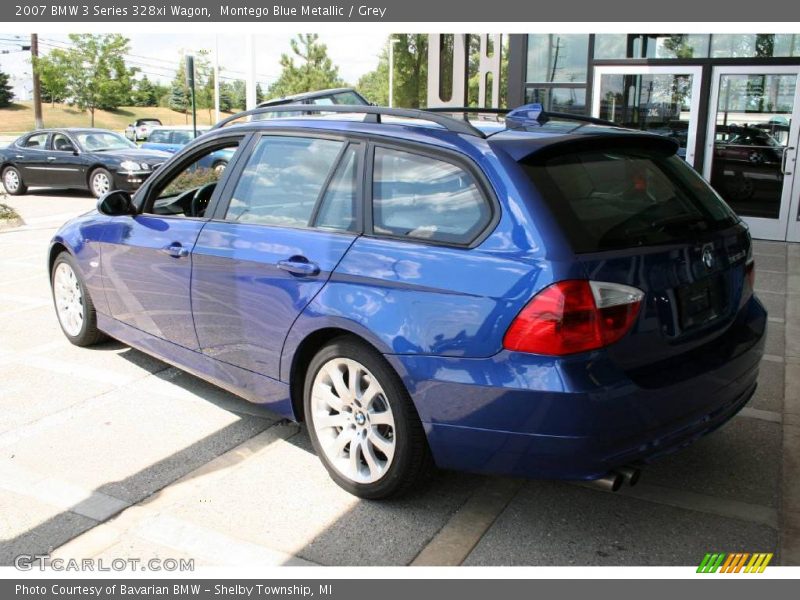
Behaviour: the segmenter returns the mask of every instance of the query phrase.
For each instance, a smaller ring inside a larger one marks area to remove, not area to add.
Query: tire
[[[352,494],[365,499],[384,499],[401,495],[424,481],[433,470],[433,462],[421,422],[409,395],[400,378],[382,356],[370,347],[353,338],[341,337],[332,341],[313,358],[306,373],[304,389],[304,409],[310,437],[316,452],[332,479],[341,487]],[[357,373],[356,395],[350,393],[350,373]],[[351,450],[354,442],[359,443],[354,456]]]
[[[58,255],[54,262],[51,274],[51,287],[56,314],[63,333],[72,344],[83,347],[90,346],[105,340],[108,337],[97,328],[96,312],[80,273],[75,260],[68,252],[65,251]]]
[[[17,168],[12,166],[7,166],[2,173],[2,181],[3,187],[8,194],[13,195],[24,195],[27,191],[27,187],[23,181],[21,174]]]
[[[227,167],[228,162],[223,160],[224,161],[218,161],[213,164],[212,167],[213,172],[220,178],[222,174]]]
[[[96,168],[91,173],[89,177],[89,187],[91,192],[96,198],[100,198],[105,193],[114,189],[113,177],[109,171],[103,168]]]

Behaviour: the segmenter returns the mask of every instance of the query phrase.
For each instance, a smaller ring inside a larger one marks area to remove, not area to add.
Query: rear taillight
[[[752,249],[752,243],[750,243],[747,250],[744,271],[744,282],[742,294],[742,304],[748,300],[752,295],[754,291],[755,281],[755,264]]]
[[[552,284],[537,294],[523,309],[512,323],[505,335],[503,345],[508,350],[549,355],[565,355],[602,348],[619,340],[630,330],[638,314],[644,294],[640,289],[620,284],[582,280],[568,280]]]

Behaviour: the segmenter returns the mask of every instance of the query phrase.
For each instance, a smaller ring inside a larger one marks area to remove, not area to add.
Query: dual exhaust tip
[[[604,476],[597,479],[586,482],[590,486],[599,488],[605,491],[616,492],[625,484],[632,486],[638,482],[641,473],[638,468],[627,466],[623,466],[615,469]]]

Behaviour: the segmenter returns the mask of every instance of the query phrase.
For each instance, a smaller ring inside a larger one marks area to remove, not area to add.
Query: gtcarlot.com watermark
[[[14,562],[15,568],[22,571],[41,570],[72,572],[112,572],[135,571],[174,572],[191,572],[195,569],[194,559],[152,558],[145,560],[134,558],[116,558],[112,559],[92,558],[72,559],[52,558],[48,555],[39,555],[23,554],[15,557]]]

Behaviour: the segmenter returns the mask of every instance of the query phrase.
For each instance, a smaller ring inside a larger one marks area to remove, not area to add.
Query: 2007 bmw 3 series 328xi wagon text
[[[341,487],[363,498],[384,498],[406,491],[436,467],[525,477],[593,481],[612,490],[637,479],[640,466],[686,445],[728,421],[753,396],[768,316],[753,291],[754,265],[748,228],[679,156],[673,139],[619,128],[595,119],[546,113],[533,104],[493,117],[365,106],[303,107],[289,118],[263,118],[269,107],[234,115],[182,149],[149,178],[133,197],[121,190],[105,194],[95,210],[65,224],[53,239],[48,257],[55,307],[63,331],[73,344],[87,346],[111,336],[291,419],[305,421],[316,452],[332,477]],[[207,155],[224,151],[231,157],[225,170],[207,168]]]

